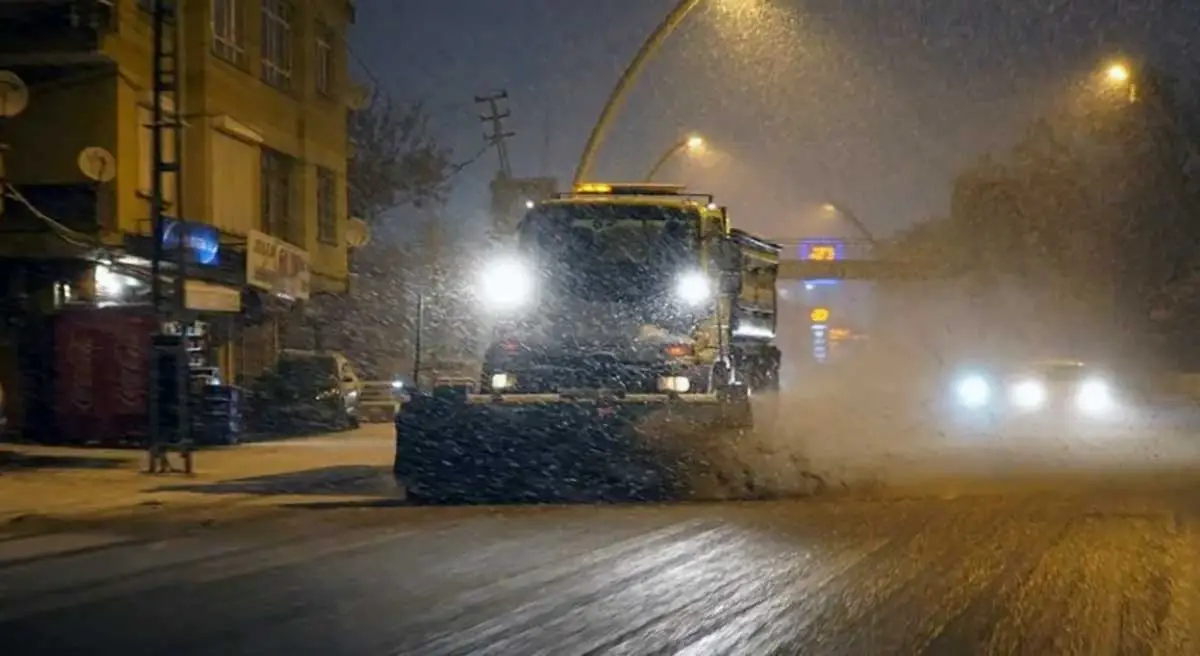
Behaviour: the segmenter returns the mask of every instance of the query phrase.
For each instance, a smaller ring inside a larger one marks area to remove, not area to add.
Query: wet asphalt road
[[[772,654],[1199,654],[1200,645],[1200,476],[1184,475],[1054,480],[883,499],[847,498],[653,507],[485,508],[351,508],[296,510],[252,526],[215,527],[164,540],[111,529],[115,540],[134,540],[71,554],[0,564],[0,633],[5,654],[97,653],[244,654],[578,654],[601,653]]]

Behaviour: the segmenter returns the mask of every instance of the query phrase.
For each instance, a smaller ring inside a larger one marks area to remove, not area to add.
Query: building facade
[[[164,108],[179,117],[163,129],[170,152],[174,129],[182,130],[178,172],[165,175],[164,212],[189,228],[187,243],[163,244],[189,251],[189,276],[205,288],[187,292],[199,316],[213,315],[221,336],[215,357],[230,381],[255,376],[273,364],[281,325],[293,316],[296,304],[311,295],[343,293],[347,288],[346,116],[357,90],[350,84],[345,37],[354,17],[354,4],[346,0],[178,0],[172,4],[179,36],[177,90],[161,97]],[[0,3],[0,70],[17,75],[26,87],[22,112],[11,117],[0,106],[0,142],[6,179],[22,196],[5,202],[0,219],[0,275],[10,352],[21,317],[48,315],[65,302],[97,302],[113,292],[113,277],[136,288],[152,244],[154,55],[152,0],[17,0]],[[270,251],[290,254],[288,271],[264,266],[261,254]],[[269,284],[271,276],[304,277],[278,287]]]

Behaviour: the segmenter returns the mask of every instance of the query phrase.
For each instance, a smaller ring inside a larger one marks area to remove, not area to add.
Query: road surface
[[[93,526],[42,539],[47,553],[23,556],[0,541],[0,629],[6,654],[106,653],[235,654],[772,654],[1200,654],[1200,478],[1191,473],[1143,477],[1077,477],[897,496],[641,507],[437,508],[313,506],[250,526],[215,527],[166,538],[116,526]]]

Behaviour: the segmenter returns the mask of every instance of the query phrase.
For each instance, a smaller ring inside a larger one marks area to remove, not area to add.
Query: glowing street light
[[[589,136],[582,153],[573,178],[572,187],[584,183],[591,170],[599,146],[615,114],[647,62],[655,55],[661,46],[690,13],[694,9],[700,4],[701,0],[680,0],[650,35],[627,66],[609,96]],[[760,0],[733,0],[739,7],[748,2],[756,2]]]
[[[1110,83],[1121,84],[1128,82],[1131,76],[1129,68],[1125,64],[1117,63],[1109,66],[1106,70],[1106,76]]]
[[[629,90],[649,59],[656,53],[663,43],[694,8],[699,4],[701,0],[680,0],[646,40],[629,64],[617,82],[599,116],[586,143],[574,176],[572,187],[580,185],[589,174],[600,143],[616,111],[623,102]]]
[[[1134,72],[1129,64],[1119,61],[1110,64],[1103,69],[1103,77],[1105,85],[1116,91],[1122,92],[1127,98],[1128,102],[1132,103],[1137,101],[1138,91]]]
[[[697,154],[703,151],[706,144],[705,140],[699,135],[692,135],[672,145],[653,164],[644,177],[645,181],[651,181],[663,166],[673,157],[677,154],[684,152],[691,154]]]

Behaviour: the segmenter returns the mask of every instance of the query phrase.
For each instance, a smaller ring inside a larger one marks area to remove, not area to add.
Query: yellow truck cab
[[[731,227],[728,212],[709,195],[689,193],[679,185],[636,183],[587,183],[566,194],[533,205],[518,226],[514,251],[495,269],[485,272],[483,301],[498,320],[495,338],[485,357],[481,388],[486,393],[550,393],[563,387],[618,387],[628,393],[714,394],[724,387],[774,388],[778,382],[779,353],[775,346],[775,285],[780,247]],[[611,356],[622,375],[598,372],[588,379],[592,355]],[[536,360],[555,360],[559,371],[537,364]]]

